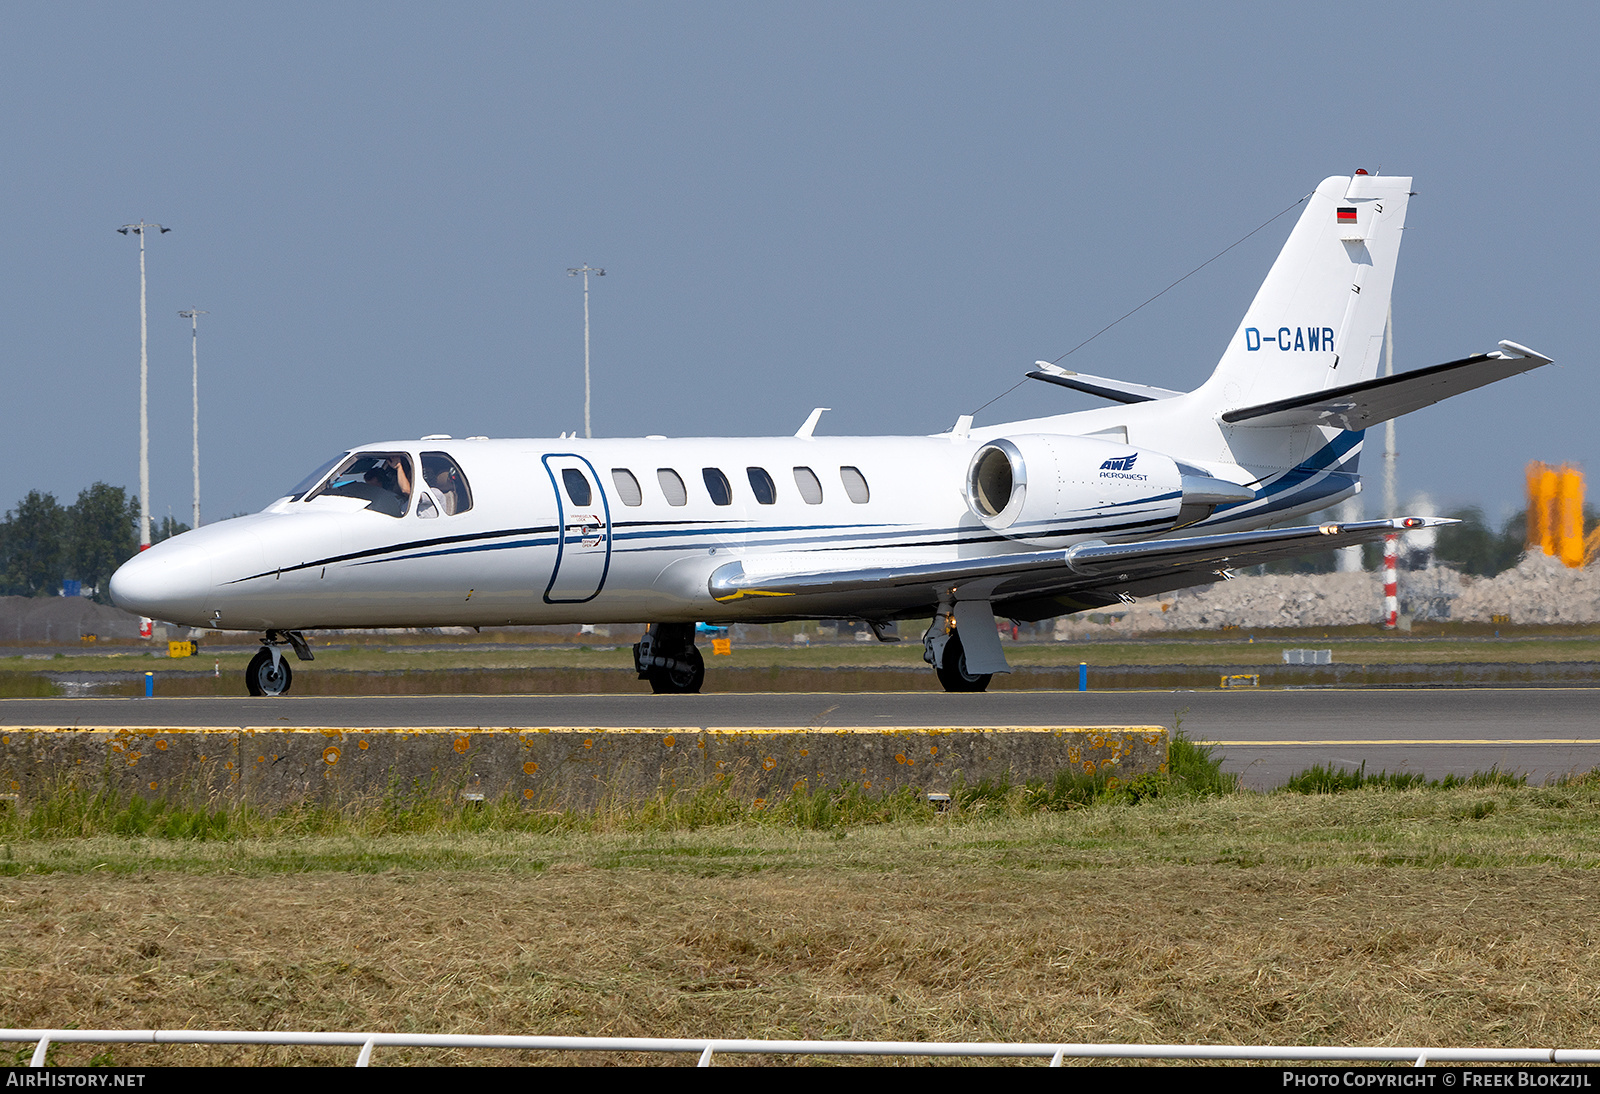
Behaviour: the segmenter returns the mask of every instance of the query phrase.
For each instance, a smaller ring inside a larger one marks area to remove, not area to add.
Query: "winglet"
[[[1506,340],[1501,340],[1498,344],[1504,356],[1531,359],[1546,363],[1551,363],[1553,359],[1547,357],[1519,344]]]
[[[798,438],[811,438],[822,413],[832,408],[817,407],[813,410],[794,436]]]

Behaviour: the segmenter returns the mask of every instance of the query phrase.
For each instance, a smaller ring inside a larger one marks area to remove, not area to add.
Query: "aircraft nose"
[[[110,598],[117,607],[136,614],[175,623],[203,625],[205,607],[213,585],[211,553],[203,546],[185,543],[179,537],[150,548],[124,563],[112,576],[109,585]]]

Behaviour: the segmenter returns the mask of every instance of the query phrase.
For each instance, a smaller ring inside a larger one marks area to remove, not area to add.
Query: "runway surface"
[[[1389,690],[1306,689],[1214,691],[998,692],[978,695],[931,693],[755,693],[672,696],[634,695],[290,697],[277,698],[0,699],[0,726],[208,726],[368,728],[391,727],[602,727],[899,726],[1178,725],[1194,739],[1220,744],[1228,770],[1240,772],[1251,787],[1270,788],[1316,762],[1380,770],[1463,775],[1491,768],[1526,774],[1536,783],[1554,775],[1600,767],[1600,691],[1593,689],[1407,689]]]

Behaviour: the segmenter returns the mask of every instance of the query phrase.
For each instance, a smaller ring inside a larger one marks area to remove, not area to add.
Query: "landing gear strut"
[[[944,611],[934,617],[932,624],[924,636],[924,660],[934,667],[938,680],[947,692],[984,692],[992,679],[992,674],[986,673],[975,674],[968,671],[965,654],[958,631],[954,628],[952,616]]]
[[[263,646],[251,660],[245,673],[247,690],[251,696],[277,696],[285,694],[290,690],[293,675],[289,664],[282,656],[281,646],[286,644],[292,647],[298,659],[306,662],[314,659],[304,635],[297,631],[267,631],[263,641]]]
[[[703,658],[694,644],[695,627],[692,623],[651,624],[639,643],[634,645],[635,666],[640,679],[648,680],[655,694],[691,694],[700,692],[705,672]]]

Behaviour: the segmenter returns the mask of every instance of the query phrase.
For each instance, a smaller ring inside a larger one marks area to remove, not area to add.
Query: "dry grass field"
[[[323,835],[261,832],[220,839],[31,836],[15,819],[0,834],[0,1024],[11,1026],[278,1028],[753,1037],[1595,1046],[1600,1040],[1600,784],[1586,778],[1564,786],[1174,797],[1053,812],[1028,811],[1017,794],[951,815],[913,811],[877,824],[646,824],[621,816],[520,831],[445,817],[435,832],[386,834],[354,820]],[[115,1046],[114,1063],[351,1063],[354,1051]],[[532,1055],[387,1049],[374,1062],[490,1064],[535,1061]],[[104,1048],[60,1046],[57,1062],[84,1063]]]

